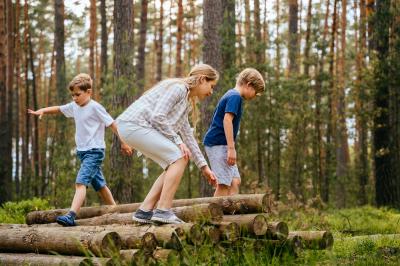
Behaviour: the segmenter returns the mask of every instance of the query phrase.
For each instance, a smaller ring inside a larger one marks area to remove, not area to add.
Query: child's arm
[[[61,112],[59,106],[52,106],[50,107],[42,108],[36,111],[30,110],[32,109],[28,109],[28,112],[29,114],[38,115],[40,120],[44,114],[56,114]]]
[[[121,143],[121,148],[123,154],[131,156],[132,155],[134,150],[120,138],[117,128],[117,126],[115,122],[113,122],[110,126],[110,127],[113,132],[118,138]]]
[[[233,120],[235,116],[233,113],[232,113],[226,112],[228,113],[225,113],[223,121],[224,131],[227,143],[228,150],[227,155],[227,161],[229,165],[235,165],[236,163],[236,153],[234,140],[233,127]]]

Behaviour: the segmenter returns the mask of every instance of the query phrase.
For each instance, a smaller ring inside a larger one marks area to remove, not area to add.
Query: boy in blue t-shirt
[[[211,124],[204,138],[205,151],[210,162],[211,169],[217,177],[218,184],[214,196],[222,196],[239,194],[240,176],[236,162],[237,157],[235,147],[235,142],[238,131],[243,110],[242,105],[243,99],[250,100],[261,94],[265,89],[265,83],[263,77],[256,69],[250,68],[246,68],[238,75],[235,88],[228,90],[219,101],[213,115]]]

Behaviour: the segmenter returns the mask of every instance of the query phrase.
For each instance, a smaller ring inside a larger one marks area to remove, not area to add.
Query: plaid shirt
[[[188,98],[189,91],[185,83],[179,79],[168,79],[157,84],[129,106],[117,119],[118,120],[133,122],[138,125],[144,127],[150,127],[155,129],[172,141],[177,144],[185,143],[191,151],[194,162],[200,168],[208,164],[203,155],[193,134],[193,131],[188,120],[188,115],[191,108]]]

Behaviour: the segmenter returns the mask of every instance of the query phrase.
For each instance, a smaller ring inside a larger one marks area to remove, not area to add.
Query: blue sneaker
[[[73,226],[77,225],[75,223],[74,217],[70,214],[65,214],[67,215],[59,216],[57,217],[56,220],[57,223],[63,226]]]
[[[156,209],[153,216],[152,215],[151,221],[154,221],[159,223],[172,224],[178,224],[185,223],[184,221],[179,218],[174,214],[172,210],[165,210]]]
[[[142,224],[153,224],[153,221],[152,223],[151,219],[153,215],[153,211],[152,210],[148,211],[144,211],[140,209],[137,210],[137,211],[133,213],[132,218],[132,220]]]

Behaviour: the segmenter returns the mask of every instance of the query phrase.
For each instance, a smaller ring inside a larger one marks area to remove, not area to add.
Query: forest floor
[[[176,261],[170,261],[167,265],[303,265],[400,265],[400,211],[386,208],[377,208],[370,206],[342,209],[307,207],[303,205],[290,204],[275,206],[270,214],[270,221],[279,220],[288,223],[290,231],[301,230],[330,230],[334,236],[334,244],[332,248],[327,250],[303,250],[299,252],[297,258],[291,255],[256,253],[244,245],[228,249],[221,246],[204,246],[197,248],[188,247],[182,251],[182,258]],[[18,203],[7,203],[0,208],[0,223],[23,223],[25,214],[34,209],[45,209],[52,208],[44,201],[35,199]]]

